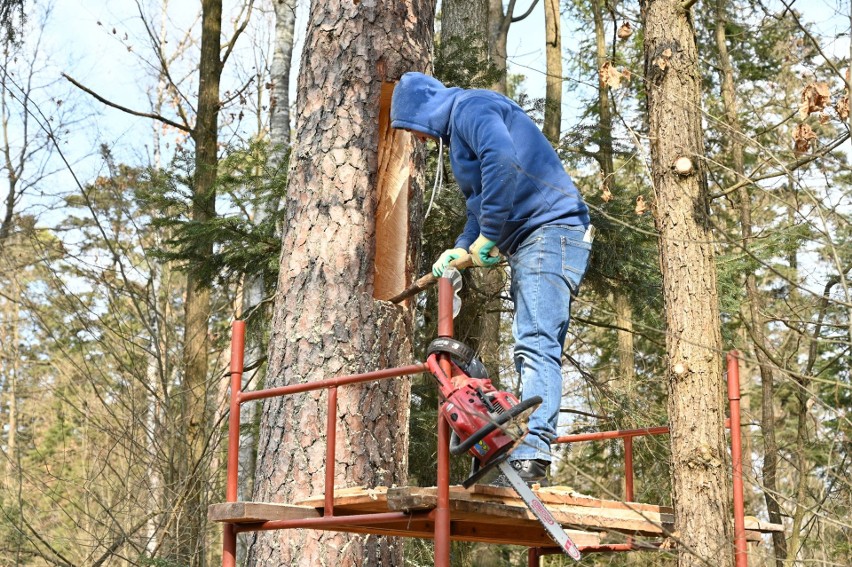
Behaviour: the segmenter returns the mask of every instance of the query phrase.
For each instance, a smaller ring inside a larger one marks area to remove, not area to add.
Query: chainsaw
[[[449,423],[451,430],[450,453],[456,456],[470,454],[472,458],[471,474],[462,484],[467,489],[495,467],[502,473],[561,549],[575,560],[580,560],[580,552],[565,531],[507,460],[511,452],[521,444],[528,432],[528,418],[543,401],[537,396],[520,401],[512,392],[498,391],[488,377],[485,367],[472,349],[463,343],[447,337],[441,337],[432,341],[427,350],[427,366],[437,381],[440,395],[440,415]],[[462,280],[456,270],[446,273],[444,277],[450,277],[457,295]],[[450,355],[449,374],[440,365],[441,355]],[[454,312],[458,304],[454,299]]]

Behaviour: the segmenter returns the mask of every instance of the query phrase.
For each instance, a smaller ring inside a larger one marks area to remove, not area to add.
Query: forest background
[[[0,89],[3,137],[0,224],[0,465],[0,563],[11,565],[212,565],[220,562],[221,527],[204,522],[206,504],[223,501],[229,323],[237,317],[249,321],[248,388],[262,386],[281,257],[281,227],[286,217],[287,177],[299,56],[309,3],[232,1],[217,15],[216,2],[47,2],[3,0],[4,49]],[[752,565],[847,565],[852,551],[850,460],[850,335],[852,327],[848,80],[852,4],[826,1],[704,0],[692,3],[700,74],[705,171],[724,347],[741,351],[748,511],[786,526],[785,537],[767,538],[752,555]],[[542,123],[591,206],[599,231],[591,269],[576,305],[565,353],[564,433],[667,424],[666,328],[650,157],[642,19],[637,2],[558,1],[562,37],[558,73],[544,70],[545,2],[499,5],[521,20],[508,26],[509,48],[503,53],[438,12],[434,72],[449,84],[503,89]],[[503,279],[469,277],[460,329],[462,338],[478,347],[496,381],[515,390]],[[621,494],[623,447],[603,442],[560,451],[554,478],[584,493],[614,498]],[[434,485],[434,386],[413,381],[408,459],[410,484]],[[671,450],[666,437],[636,440],[637,501],[670,504]],[[449,178],[423,223],[419,271],[423,273],[460,228],[459,197]],[[456,545],[453,565],[520,565],[526,560],[518,549]],[[244,412],[241,496],[252,495],[260,412]],[[434,333],[434,296],[426,294],[414,306],[414,353],[421,353]],[[597,556],[591,564],[675,565],[678,555],[670,551],[630,557]],[[405,542],[406,565],[430,565],[430,543]],[[433,171],[444,166],[428,155],[422,211],[428,209]],[[240,538],[240,557],[260,564],[252,540]],[[547,91],[545,74],[559,77],[559,89]]]

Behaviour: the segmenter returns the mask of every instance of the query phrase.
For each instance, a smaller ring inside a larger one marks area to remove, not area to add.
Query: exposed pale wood
[[[354,512],[359,510],[374,511],[380,509],[387,510],[387,495],[388,487],[381,486],[373,488],[357,487],[336,488],[334,492],[334,507]],[[319,494],[303,499],[298,500],[294,503],[301,506],[306,506],[320,508],[324,507],[324,494]]]
[[[609,508],[635,510],[672,514],[674,510],[670,507],[636,502],[624,502],[609,500],[604,500],[580,494],[569,487],[554,486],[540,488],[535,491],[538,497],[545,503],[558,503],[599,508]],[[490,495],[513,499],[519,499],[513,489],[486,485],[474,485],[470,490],[475,494]]]
[[[394,83],[384,82],[381,89],[379,118],[378,122],[379,132],[377,184],[376,237],[374,297],[378,299],[387,299],[406,286],[409,209],[408,205],[409,187],[409,180],[412,174],[411,168],[412,136],[407,132],[391,129],[390,124],[390,106]]]
[[[658,512],[611,508],[596,508],[571,504],[564,504],[544,501],[547,507],[559,523],[585,529],[610,530],[633,534],[654,536],[661,535],[672,529],[673,515]],[[452,516],[467,514],[506,518],[514,520],[524,520],[537,521],[520,497],[488,495],[483,496],[468,492],[451,492],[450,508]],[[389,489],[388,496],[388,506],[390,510],[421,510],[434,508],[436,504],[436,489],[411,488]],[[536,491],[541,496],[543,491]]]
[[[208,507],[208,520],[216,522],[243,523],[254,523],[272,520],[285,520],[317,518],[322,516],[315,507],[268,503],[248,502],[215,503]]]
[[[764,533],[772,533],[776,532],[780,533],[784,533],[784,526],[781,524],[776,524],[765,521],[752,516],[745,516],[745,528],[752,531]]]

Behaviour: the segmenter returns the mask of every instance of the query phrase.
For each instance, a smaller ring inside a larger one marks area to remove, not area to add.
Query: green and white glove
[[[480,234],[476,241],[471,245],[469,250],[474,264],[477,266],[490,268],[496,265],[500,260],[500,253],[493,241]]]
[[[467,250],[461,248],[447,249],[442,253],[436,262],[432,265],[432,273],[436,278],[441,277],[444,271],[452,261],[459,259],[463,260],[469,255]]]

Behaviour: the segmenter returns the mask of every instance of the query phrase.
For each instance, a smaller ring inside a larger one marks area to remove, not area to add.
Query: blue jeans
[[[550,443],[555,436],[562,394],[561,355],[569,324],[572,295],[576,294],[587,268],[591,249],[591,242],[583,242],[586,227],[565,225],[544,225],[529,235],[509,259],[511,270],[511,294],[514,304],[514,362],[521,381],[522,399],[540,395],[543,402],[530,418],[529,425],[530,431],[523,444],[512,453],[511,460],[539,459],[551,461]]]

